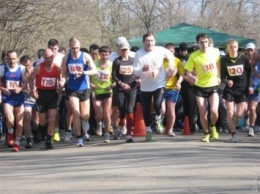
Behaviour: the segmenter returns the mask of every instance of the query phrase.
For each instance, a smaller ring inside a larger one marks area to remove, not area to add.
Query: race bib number
[[[133,66],[120,66],[119,73],[123,75],[131,75],[133,72]]]
[[[83,64],[70,64],[68,65],[69,73],[74,74],[77,72],[82,72],[83,70]]]
[[[236,66],[231,66],[227,67],[228,72],[230,76],[237,76],[242,75],[242,74],[244,70],[244,66],[242,65],[234,65]]]
[[[17,87],[19,87],[20,82],[18,81],[10,80],[6,80],[6,88],[9,90],[13,90]]]
[[[106,71],[98,71],[98,74],[96,76],[97,79],[101,81],[108,81],[110,76],[109,77],[110,73]]]
[[[206,64],[202,65],[202,68],[204,72],[212,72],[215,68],[215,64],[211,63]]]
[[[41,85],[45,87],[51,87],[55,86],[56,80],[56,78],[54,78],[42,77],[41,81]]]

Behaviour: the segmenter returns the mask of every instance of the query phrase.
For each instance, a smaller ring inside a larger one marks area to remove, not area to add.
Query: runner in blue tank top
[[[250,97],[249,106],[248,104],[249,116],[249,121],[248,136],[254,136],[254,130],[255,124],[257,117],[256,109],[260,100],[259,88],[260,68],[260,58],[259,56],[260,50],[257,50],[255,44],[253,43],[248,43],[246,46],[245,50],[246,54],[249,58],[251,65],[252,72],[253,76],[252,81],[252,86],[254,90],[254,92]]]
[[[80,52],[80,44],[79,40],[75,38],[71,38],[69,42],[70,51],[68,55],[63,58],[62,67],[62,71],[63,77],[61,85],[65,86],[64,85],[66,78],[67,80],[67,92],[68,96],[73,112],[73,125],[75,130],[75,134],[77,137],[78,142],[77,143],[77,147],[83,147],[83,136],[81,133],[81,119],[82,121],[82,127],[85,133],[84,137],[86,140],[90,140],[88,133],[89,127],[88,119],[89,119],[90,106],[90,102],[89,98],[90,96],[89,83],[89,76],[97,74],[97,70],[95,65],[90,55],[86,53]]]
[[[8,130],[7,135],[7,146],[13,146],[13,151],[20,151],[20,144],[21,136],[23,132],[23,124],[24,102],[24,98],[22,84],[22,78],[25,68],[17,63],[17,56],[16,52],[12,51],[8,51],[7,58],[8,64],[0,66],[0,71],[1,85],[0,89],[2,93],[3,106],[3,110],[6,118],[6,125]],[[16,139],[14,141],[14,124],[16,127],[15,135]]]

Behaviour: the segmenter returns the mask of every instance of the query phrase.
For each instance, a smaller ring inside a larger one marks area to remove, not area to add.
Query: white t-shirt
[[[163,47],[159,46],[154,46],[154,48],[149,52],[145,51],[144,48],[141,49],[137,51],[135,57],[133,67],[134,65],[134,71],[135,75],[140,77],[141,81],[141,88],[140,86],[141,91],[150,92],[154,91],[157,89],[164,87],[166,82],[166,72],[163,66],[163,60],[164,58],[168,59],[169,63],[169,69],[173,69],[173,54],[167,49]],[[142,69],[145,65],[149,65],[149,71],[144,72]]]
[[[64,56],[63,54],[58,52],[55,56],[53,62],[55,64],[60,67],[61,67],[62,61],[62,60]],[[44,62],[44,58],[42,57],[37,61],[37,65],[43,63]]]
[[[109,57],[109,61],[111,61],[113,63],[114,60],[119,57],[118,53],[116,52],[112,52]],[[135,57],[135,52],[129,51],[129,56],[133,58]]]

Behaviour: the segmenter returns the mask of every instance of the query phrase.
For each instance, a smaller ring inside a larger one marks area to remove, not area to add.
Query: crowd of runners
[[[219,133],[223,131],[231,134],[232,142],[238,142],[237,129],[243,118],[248,136],[254,136],[255,125],[257,121],[257,109],[259,100],[260,56],[254,43],[248,43],[244,49],[244,53],[239,52],[239,43],[234,39],[230,39],[227,43],[224,51],[214,47],[212,39],[205,33],[201,33],[196,36],[197,45],[191,48],[184,42],[177,46],[176,53],[174,43],[167,43],[165,47],[155,46],[156,42],[154,35],[148,31],[143,37],[143,48],[131,47],[125,37],[118,37],[116,41],[116,52],[112,52],[108,46],[91,45],[89,49],[81,48],[80,41],[76,38],[70,38],[69,43],[69,49],[62,48],[56,39],[49,40],[46,49],[39,49],[37,55],[39,60],[33,61],[27,54],[18,58],[18,54],[12,50],[2,53],[2,63],[0,67],[0,87],[2,99],[1,108],[2,106],[0,134],[6,138],[6,145],[16,152],[20,150],[20,143],[22,139],[26,139],[25,149],[30,149],[35,144],[45,141],[45,149],[53,149],[53,142],[63,140],[69,143],[73,138],[77,139],[77,147],[84,147],[84,141],[91,141],[91,135],[103,136],[105,143],[125,137],[127,143],[133,142],[134,119],[135,107],[137,102],[141,103],[146,131],[145,141],[150,142],[154,131],[157,133],[175,137],[175,129],[183,127],[184,117],[188,117],[189,126],[192,133],[196,133],[199,127],[205,133],[201,142],[208,142],[212,139],[219,139]]]

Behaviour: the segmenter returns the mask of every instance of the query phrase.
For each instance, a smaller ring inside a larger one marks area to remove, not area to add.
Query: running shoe
[[[83,147],[84,146],[83,141],[83,139],[82,138],[78,138],[77,141],[77,142],[76,146],[79,147]]]
[[[172,128],[170,131],[169,129],[168,136],[175,137],[177,135],[173,132]]]
[[[114,128],[114,138],[115,140],[119,140],[121,138],[122,132],[120,129],[116,128],[115,130]]]
[[[210,134],[205,134],[204,139],[203,137],[202,142],[204,142],[209,143],[210,139]]]
[[[248,136],[253,137],[254,135],[254,129],[251,127],[250,127],[248,132]]]
[[[45,146],[46,150],[53,149],[52,143],[50,141],[46,141],[45,144]]]
[[[104,143],[110,143],[110,139],[109,134],[105,134],[104,137]]]
[[[18,152],[20,150],[20,146],[16,144],[13,144],[13,152]]]
[[[102,131],[102,122],[98,122],[100,123],[97,123],[96,131],[96,135],[100,137],[101,137],[103,132]]]
[[[120,129],[122,134],[125,135],[126,135],[127,131],[127,130],[126,126],[119,126]]]
[[[52,137],[54,141],[60,141],[60,136],[59,131],[54,131],[54,133]]]
[[[14,134],[13,133],[9,133],[8,131],[7,136],[7,145],[9,146],[13,146],[14,144]]]
[[[157,119],[159,120],[155,120],[155,128],[157,133],[159,134],[163,134],[164,130],[161,120],[162,119]]]
[[[146,135],[145,141],[147,142],[151,142],[152,140],[152,132],[147,132]]]
[[[67,142],[71,141],[72,140],[72,136],[71,132],[67,131],[65,134],[65,136],[64,140]]]
[[[87,141],[91,141],[90,135],[87,133],[85,133],[83,137],[84,140]]]
[[[32,147],[32,143],[31,142],[27,142],[25,146],[26,149],[31,149]]]
[[[215,126],[213,127],[211,127],[211,139],[219,139],[219,132],[218,134],[217,130]]]
[[[236,143],[237,141],[238,143],[238,137],[236,133],[232,134],[232,142]]]
[[[132,136],[126,136],[126,143],[132,143],[134,141]]]

